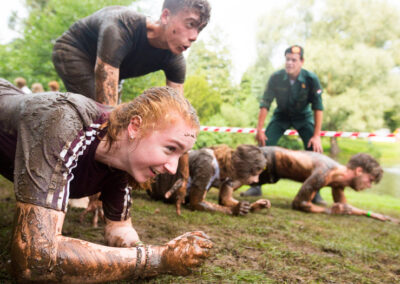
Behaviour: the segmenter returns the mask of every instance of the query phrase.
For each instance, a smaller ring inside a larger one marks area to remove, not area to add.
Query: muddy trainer
[[[57,93],[25,94],[5,80],[0,80],[0,173],[13,182],[17,202],[16,207],[15,225],[11,239],[11,269],[14,276],[20,282],[34,281],[39,282],[93,283],[156,275],[160,273],[187,274],[192,266],[199,265],[208,254],[213,244],[203,232],[187,233],[161,246],[138,245],[139,238],[131,223],[130,214],[130,189],[162,173],[175,174],[179,158],[194,145],[199,128],[198,118],[192,106],[172,88],[166,87],[149,89],[129,103],[123,104],[113,109],[80,95]],[[91,195],[100,192],[106,218],[105,237],[107,244],[118,248],[100,245],[61,235],[68,199]]]

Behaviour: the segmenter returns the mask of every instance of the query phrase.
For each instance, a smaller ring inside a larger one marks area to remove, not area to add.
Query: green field
[[[200,212],[193,212],[184,208],[180,217],[176,215],[174,206],[150,200],[145,192],[133,192],[132,221],[143,242],[150,244],[161,244],[187,231],[203,230],[212,238],[214,245],[212,256],[200,267],[187,277],[178,277],[167,275],[139,281],[139,283],[235,283],[242,282],[265,283],[400,283],[400,226],[392,223],[385,223],[365,217],[347,216],[333,216],[321,214],[309,214],[291,210],[291,201],[300,187],[299,183],[284,180],[272,185],[263,186],[264,197],[271,199],[272,209],[241,217],[236,217]],[[0,177],[0,244],[2,248],[0,258],[0,283],[14,283],[7,274],[6,263],[9,258],[9,246],[15,201],[12,191],[12,184]],[[400,200],[386,195],[378,195],[366,192],[357,193],[347,188],[346,195],[350,204],[363,208],[400,218]],[[103,244],[103,223],[98,229],[91,228],[89,215],[82,225],[79,221],[79,215],[82,209],[69,208],[63,230],[64,235],[79,238]],[[391,156],[399,147],[389,143],[380,153],[381,160]],[[217,203],[217,190],[212,189],[206,199]],[[323,197],[331,205],[330,189],[326,188],[321,191]],[[360,147],[371,147],[366,143]],[[235,192],[235,196],[239,199],[239,192]],[[247,200],[254,201],[255,197]]]

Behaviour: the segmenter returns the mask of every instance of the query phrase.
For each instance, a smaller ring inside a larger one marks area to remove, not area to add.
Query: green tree
[[[58,78],[53,66],[51,57],[52,49],[56,39],[72,25],[76,21],[91,14],[96,11],[106,6],[115,5],[130,5],[135,0],[89,0],[85,1],[73,0],[25,0],[25,6],[28,11],[28,17],[25,19],[11,18],[11,24],[14,29],[22,35],[22,38],[17,39],[10,43],[5,45],[0,45],[0,55],[2,59],[0,63],[0,76],[12,81],[16,76],[22,76],[26,78],[28,83],[39,82],[46,86],[49,80],[53,80]]]
[[[391,5],[389,1],[379,0],[355,0],[351,1],[341,0],[326,0],[322,1],[302,0],[288,2],[284,9],[285,13],[277,14],[273,11],[261,20],[258,36],[259,50],[259,56],[256,64],[260,65],[264,62],[269,64],[274,55],[274,50],[296,43],[305,46],[305,68],[314,71],[320,79],[324,90],[323,96],[325,108],[323,126],[324,130],[371,131],[393,124],[396,119],[391,111],[400,97],[397,91],[399,86],[399,74],[393,71],[399,66],[400,60],[400,32],[397,28],[400,24],[400,12],[397,6]],[[294,25],[289,15],[296,15],[296,25]]]

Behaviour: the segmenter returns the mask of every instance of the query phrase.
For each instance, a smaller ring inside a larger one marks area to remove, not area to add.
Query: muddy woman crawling
[[[173,175],[164,174],[157,177],[148,193],[153,199],[174,202],[177,207],[177,213],[180,214],[180,204],[186,202],[192,210],[219,212],[232,215],[242,215],[262,209],[270,207],[270,202],[265,199],[261,199],[251,204],[246,201],[239,201],[233,198],[233,191],[245,184],[250,184],[258,181],[258,177],[265,167],[266,161],[259,147],[251,145],[240,145],[235,150],[225,145],[211,147],[195,150],[189,152],[189,165],[180,164],[177,174]],[[205,200],[207,192],[211,187],[215,187],[219,188],[219,204],[212,203]],[[185,167],[189,169],[189,177],[187,186],[183,191],[181,185],[185,177],[182,173]]]
[[[151,276],[161,273],[187,274],[193,266],[200,264],[209,253],[212,243],[203,232],[186,233],[162,246],[138,245],[139,238],[131,223],[130,214],[130,191],[132,187],[149,180],[162,173],[175,174],[180,156],[189,150],[195,142],[199,127],[198,119],[191,105],[171,88],[166,87],[149,89],[132,101],[112,109],[80,95],[57,93],[25,94],[5,80],[0,79],[0,173],[14,182],[17,207],[11,245],[11,256],[10,267],[14,277],[20,282],[49,282],[90,283]],[[105,239],[109,247],[63,236],[61,232],[69,198],[79,198],[101,192],[106,221]]]
[[[381,179],[383,174],[383,170],[377,161],[370,155],[363,153],[357,154],[351,157],[346,166],[342,165],[328,157],[319,153],[308,151],[295,151],[279,147],[266,146],[261,148],[267,161],[267,168],[260,174],[258,185],[269,183],[276,183],[279,179],[284,178],[296,181],[303,183],[292,203],[293,209],[313,213],[362,215],[383,221],[392,221],[399,224],[399,220],[377,213],[366,210],[359,209],[348,204],[344,192],[345,187],[349,186],[356,191],[361,191],[371,187],[372,183],[378,183]],[[334,203],[331,208],[327,208],[316,205],[311,202],[318,191],[325,186],[331,187]]]

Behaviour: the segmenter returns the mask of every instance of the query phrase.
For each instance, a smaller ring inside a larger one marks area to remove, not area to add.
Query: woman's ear
[[[128,126],[128,134],[130,139],[134,139],[139,131],[142,122],[142,118],[138,115],[136,115],[132,117]]]

